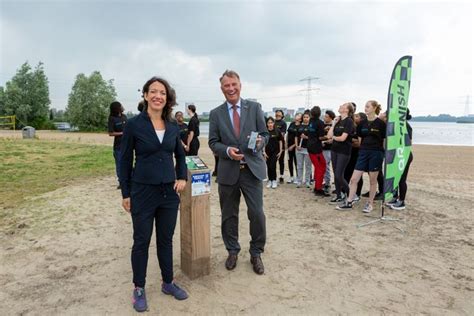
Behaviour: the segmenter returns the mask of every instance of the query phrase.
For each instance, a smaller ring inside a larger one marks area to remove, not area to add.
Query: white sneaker
[[[372,205],[371,205],[368,203],[366,203],[364,208],[363,211],[365,213],[370,213],[373,209]]]
[[[276,180],[272,181],[272,183],[271,188],[276,189],[278,185],[277,181]]]
[[[289,177],[289,179],[287,181],[288,185],[289,184],[293,183],[293,177]]]
[[[268,181],[266,187],[267,188],[271,188],[272,186],[272,181]]]

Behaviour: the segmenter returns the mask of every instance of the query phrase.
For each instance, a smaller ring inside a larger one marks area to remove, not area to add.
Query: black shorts
[[[380,171],[383,163],[384,155],[384,151],[372,150],[363,150],[363,149],[359,151],[358,159],[356,163],[355,170],[367,172],[373,172]]]

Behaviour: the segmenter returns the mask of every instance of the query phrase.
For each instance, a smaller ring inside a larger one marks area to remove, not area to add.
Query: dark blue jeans
[[[178,194],[173,189],[173,184],[153,185],[132,183],[131,188],[131,211],[133,226],[133,245],[131,254],[131,258],[133,273],[133,283],[140,288],[145,286],[149,247],[153,230],[153,224],[155,221],[156,231],[156,239],[157,255],[162,276],[163,281],[167,283],[171,283],[173,279],[173,260],[172,241],[177,219],[178,207],[180,202]]]

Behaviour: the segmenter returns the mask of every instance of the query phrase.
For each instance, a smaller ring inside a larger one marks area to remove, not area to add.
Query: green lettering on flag
[[[408,103],[412,66],[412,56],[403,56],[396,64],[393,70],[389,88],[387,110],[387,128],[385,154],[384,183],[384,200],[387,201],[392,199],[399,186],[400,179],[405,169],[411,150],[411,141],[408,135],[406,121],[406,115]]]

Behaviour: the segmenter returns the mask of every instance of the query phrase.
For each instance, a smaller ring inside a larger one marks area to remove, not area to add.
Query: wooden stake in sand
[[[185,189],[181,195],[180,218],[181,242],[181,270],[191,279],[193,279],[210,274],[210,194],[211,176],[210,171],[198,156],[188,156],[186,160],[188,167],[188,180]]]

